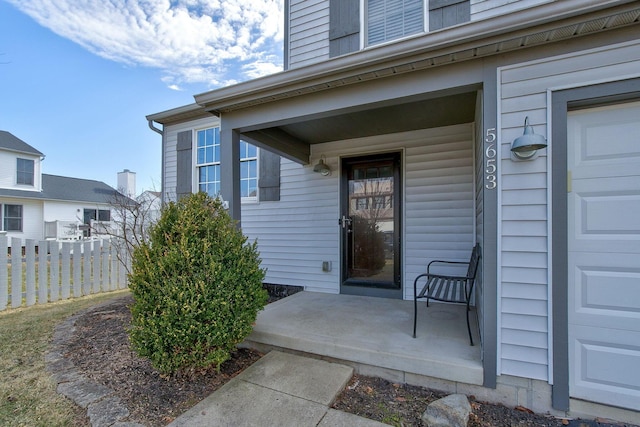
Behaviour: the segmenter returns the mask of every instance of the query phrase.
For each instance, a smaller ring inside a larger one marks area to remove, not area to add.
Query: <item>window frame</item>
[[[1,205],[0,213],[2,216],[2,220],[0,224],[0,230],[7,232],[24,232],[24,205],[16,204],[10,204],[6,203]],[[8,207],[19,207],[20,213],[20,217],[10,216],[7,215]],[[7,227],[9,219],[13,220],[18,219],[20,223],[19,229],[10,229]]]
[[[195,188],[199,191],[203,191],[213,197],[217,197],[220,193],[221,180],[220,173],[221,162],[219,149],[221,144],[220,131],[220,126],[211,126],[207,127],[194,129],[193,148],[194,146],[194,174]],[[240,140],[240,166],[241,170],[240,179],[240,190],[242,194],[242,183],[248,181],[255,180],[255,196],[241,196],[241,202],[259,202],[259,173],[260,161],[259,148],[243,140]],[[204,182],[204,190],[202,187],[201,175],[200,168],[211,166],[217,167],[217,180],[209,181]],[[199,139],[200,133],[208,130],[213,130],[213,144],[200,146]],[[242,177],[242,164],[246,163],[255,161],[255,176]],[[218,192],[215,195],[208,192],[206,186],[210,183],[216,183]],[[213,153],[211,161],[206,161],[206,147],[213,147]],[[250,152],[248,148],[243,151],[243,149],[248,146],[255,148],[255,155],[247,156]],[[200,162],[201,158],[200,153],[200,148],[204,149],[204,161]]]
[[[249,202],[253,201],[257,202],[259,193],[259,148],[243,140],[240,140],[240,189],[241,195],[243,190],[243,182],[251,181],[255,181],[255,195],[242,196],[240,201]],[[251,162],[255,162],[255,176],[242,177],[243,163],[248,164]],[[252,146],[256,154],[253,156],[248,156],[250,148]],[[243,147],[246,147],[245,153],[243,153]],[[243,154],[247,154],[244,157]]]
[[[31,186],[32,188],[35,184],[35,160],[18,157],[16,159],[16,184],[19,185]],[[31,167],[26,170],[23,166],[27,164]]]
[[[383,40],[372,43],[369,42],[369,31],[370,23],[368,18],[369,12],[369,2],[372,0],[361,0],[360,8],[361,12],[361,44],[364,49],[383,45],[421,34],[427,33],[429,30],[429,0],[420,0],[422,3],[422,30],[409,33],[403,33],[402,35],[391,38],[385,38]]]
[[[193,144],[194,148],[195,180],[195,187],[198,191],[203,191],[213,197],[217,197],[220,193],[221,189],[221,184],[220,167],[221,163],[220,158],[220,149],[221,143],[219,126],[214,126],[194,130],[194,140]],[[214,168],[213,179],[208,176],[209,172],[207,172],[207,180],[201,181],[201,168],[210,168]],[[208,145],[206,139],[206,132],[212,130],[212,144]],[[208,188],[211,184],[217,187],[217,194],[213,194],[209,193]],[[211,146],[211,161],[207,160],[207,148]],[[200,134],[203,133],[204,145],[200,146]],[[203,161],[200,163],[200,153],[202,149]],[[218,148],[216,154],[216,147]],[[204,190],[202,187],[204,184]]]

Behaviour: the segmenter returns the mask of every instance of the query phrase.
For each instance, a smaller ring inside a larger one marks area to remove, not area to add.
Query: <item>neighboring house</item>
[[[412,281],[431,259],[466,260],[475,242],[483,248],[476,297],[481,339],[484,386],[490,389],[502,383],[528,382],[548,408],[571,410],[585,400],[640,412],[640,211],[640,2],[617,0],[419,0],[396,2],[385,0],[289,0],[285,2],[285,72],[196,95],[194,104],[147,116],[150,123],[162,123],[162,188],[165,201],[200,190],[221,194],[246,235],[257,239],[269,283],[304,286],[307,290],[413,299]],[[353,255],[359,236],[354,236],[354,221],[373,208],[384,210],[378,230],[385,233],[384,266],[375,258],[357,266]],[[525,118],[548,147],[514,155],[511,143],[523,133]],[[380,191],[361,197],[374,184]],[[254,154],[240,140],[259,148]]]
[[[22,239],[22,244],[27,239],[41,240],[46,239],[80,239],[89,237],[102,227],[109,227],[111,219],[111,208],[110,203],[116,190],[102,182],[91,180],[51,175],[41,173],[41,166],[44,155],[33,147],[6,131],[0,131],[0,232],[8,236]]]

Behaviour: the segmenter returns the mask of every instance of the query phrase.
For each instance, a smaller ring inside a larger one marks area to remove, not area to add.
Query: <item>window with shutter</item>
[[[196,148],[197,152],[196,156],[197,186],[198,190],[208,193],[211,197],[217,197],[220,192],[221,179],[220,174],[220,130],[218,127],[196,130]],[[240,142],[240,192],[243,200],[258,200],[258,148],[242,140]]]
[[[366,0],[365,16],[366,22],[366,43],[368,46],[377,44],[425,31],[425,13],[426,15],[424,0]]]

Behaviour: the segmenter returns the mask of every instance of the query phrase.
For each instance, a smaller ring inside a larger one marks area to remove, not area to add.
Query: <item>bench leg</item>
[[[414,311],[413,334],[413,338],[416,338],[416,334],[417,316],[417,297],[416,299],[414,295]]]
[[[472,334],[470,326],[469,313],[470,312],[469,303],[467,303],[467,308],[466,312],[468,332],[471,346],[475,346],[474,345],[472,337]]]

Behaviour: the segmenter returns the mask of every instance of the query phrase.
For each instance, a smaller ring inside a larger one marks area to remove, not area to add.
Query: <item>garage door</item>
[[[568,159],[568,300],[570,384],[570,396],[640,411],[640,101],[569,112],[567,149]]]

